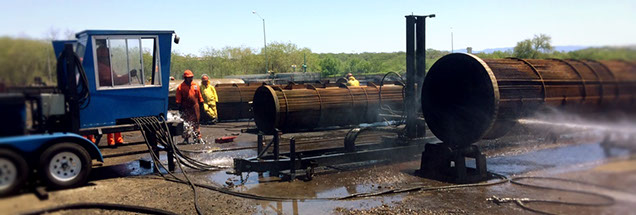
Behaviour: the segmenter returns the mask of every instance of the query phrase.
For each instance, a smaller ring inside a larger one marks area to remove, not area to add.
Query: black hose
[[[73,52],[73,56],[75,59],[76,65],[78,69],[79,74],[80,74],[82,86],[78,95],[80,95],[79,99],[78,100],[78,104],[81,104],[80,109],[85,109],[90,103],[90,94],[89,85],[85,71],[81,63],[79,56],[77,56],[77,54]],[[81,85],[78,85],[78,89],[79,87]]]
[[[190,185],[193,191],[194,197],[194,205],[198,214],[202,214],[201,210],[198,204],[198,195],[195,184],[190,179],[182,166],[198,170],[216,170],[220,168],[217,166],[209,165],[184,155],[176,146],[169,131],[169,129],[165,119],[161,115],[162,123],[155,117],[143,117],[131,118],[138,125],[145,140],[154,163],[155,168],[165,180],[175,180]],[[176,176],[167,168],[161,163],[157,155],[153,152],[152,147],[148,141],[148,137],[146,132],[153,129],[156,141],[162,145],[172,149],[173,153],[177,154],[176,160],[179,167],[185,178],[185,180],[181,179]],[[171,176],[176,179],[169,179],[162,173],[159,167],[160,166]]]
[[[201,170],[210,170],[205,167],[214,167],[218,169],[219,167],[206,164],[183,155],[174,142],[168,129],[167,123],[162,116],[163,124],[156,118],[141,117],[133,119],[142,129],[142,134],[146,140],[148,140],[144,130],[149,129],[154,129],[161,132],[154,132],[157,136],[158,141],[172,148],[173,152],[178,155],[176,159],[185,178],[185,180],[178,177],[168,170],[159,160],[158,156],[152,151],[149,143],[147,143],[152,158],[156,165],[155,166],[163,179],[168,181],[190,185],[194,193],[195,208],[197,209],[197,213],[201,214],[198,207],[196,186],[238,197],[256,200],[277,201],[294,201],[298,200],[307,201],[329,201],[371,197],[392,194],[414,192],[436,191],[457,189],[473,187],[490,186],[501,184],[508,182],[519,185],[540,189],[556,190],[568,192],[572,192],[590,195],[605,199],[606,201],[599,203],[571,202],[551,200],[546,200],[522,198],[499,198],[495,196],[487,200],[497,203],[514,202],[526,210],[544,214],[553,214],[548,212],[528,207],[525,203],[539,202],[546,203],[571,205],[582,206],[608,206],[614,204],[615,200],[610,196],[584,191],[571,190],[560,188],[546,187],[523,183],[519,180],[536,179],[562,181],[594,186],[599,186],[592,184],[573,180],[556,178],[540,177],[520,177],[509,179],[506,176],[495,173],[489,173],[500,178],[496,181],[468,184],[452,185],[435,187],[423,186],[416,186],[404,188],[399,188],[375,192],[357,193],[340,197],[297,198],[284,197],[266,196],[233,191],[223,187],[206,184],[193,183],[187,175],[182,166],[187,166],[194,169]],[[173,178],[170,178],[163,174],[159,170],[158,166],[160,166]]]
[[[152,214],[165,215],[174,215],[178,214],[169,211],[160,209],[141,206],[134,205],[130,205],[111,203],[73,203],[75,204],[70,204],[52,207],[29,212],[23,213],[21,215],[37,215],[42,214],[51,213],[64,210],[92,209],[114,210],[131,212],[136,213]]]
[[[67,55],[69,52],[63,51],[57,59],[57,64],[58,76],[62,75],[61,71],[65,71],[65,67],[66,58],[70,57],[74,59],[75,65],[80,77],[79,82],[76,86],[76,89],[67,89],[70,90],[74,90],[77,95],[77,101],[79,105],[80,110],[86,108],[90,102],[90,93],[88,80],[80,59],[78,55],[74,52],[70,52],[72,54]],[[67,83],[68,77],[58,77],[58,88],[64,86],[63,84],[65,82],[67,87],[69,83]],[[74,81],[75,80],[76,72],[75,70],[71,71],[66,71],[66,76],[72,75]],[[63,91],[64,89],[59,88]]]
[[[554,213],[529,207],[526,203],[541,203],[563,205],[591,207],[597,207],[610,206],[616,203],[613,197],[588,191],[576,190],[555,187],[543,186],[520,182],[523,180],[543,180],[564,182],[597,187],[602,187],[598,185],[586,182],[576,180],[559,178],[531,176],[529,177],[518,177],[510,179],[510,183],[517,185],[538,189],[559,191],[571,193],[576,193],[590,196],[594,196],[605,200],[601,202],[576,202],[557,200],[522,198],[500,198],[496,196],[486,199],[497,204],[513,202],[523,209],[541,214],[557,214]]]
[[[384,110],[390,113],[390,114],[394,114],[394,111],[388,105],[385,109],[382,105],[382,88],[384,84],[384,82],[387,76],[393,74],[402,80],[397,82],[399,82],[404,86],[405,86],[404,81],[404,80],[401,75],[396,72],[389,72],[385,74],[381,80],[379,90],[379,106],[381,110]],[[406,123],[406,114],[404,110],[402,110],[402,121],[398,122],[396,126],[399,125]],[[404,99],[405,97],[405,87],[402,90],[402,95]],[[404,109],[407,105],[403,105]]]

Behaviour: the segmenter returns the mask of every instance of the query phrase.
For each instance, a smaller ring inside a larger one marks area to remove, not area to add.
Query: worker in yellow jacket
[[[204,100],[203,105],[204,113],[208,115],[212,120],[213,123],[216,123],[218,119],[218,115],[216,107],[216,102],[218,102],[218,98],[217,93],[214,86],[210,83],[208,75],[204,74],[203,74],[201,78],[201,84],[200,88],[203,99]]]
[[[346,77],[347,77],[347,86],[360,86],[359,81],[354,78],[356,77],[353,77],[352,73],[348,73]]]

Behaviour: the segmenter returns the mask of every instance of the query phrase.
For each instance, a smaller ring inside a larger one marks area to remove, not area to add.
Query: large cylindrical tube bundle
[[[255,92],[257,88],[263,85],[262,83],[248,83],[244,84],[217,84],[215,88],[218,96],[217,108],[219,120],[228,120],[249,119],[254,116],[250,110],[250,106],[249,102],[252,101]]]
[[[444,56],[433,65],[426,76],[422,90],[422,103],[423,113],[429,128],[439,139],[451,145],[466,146],[485,138],[496,138],[505,134],[516,123],[517,119],[537,111],[540,107],[549,106],[576,112],[596,112],[617,109],[628,111],[636,111],[636,65],[630,62],[618,61],[565,60],[553,59],[482,59],[474,55],[457,53]]]
[[[403,86],[391,84],[382,86],[371,85],[367,86],[354,87],[341,85],[340,87],[316,87],[309,85],[302,89],[285,89],[278,86],[263,86],[258,88],[254,95],[253,106],[255,122],[259,130],[269,134],[274,133],[276,129],[287,132],[326,127],[352,125],[377,121],[381,103],[384,108],[396,110],[402,110],[403,92]]]

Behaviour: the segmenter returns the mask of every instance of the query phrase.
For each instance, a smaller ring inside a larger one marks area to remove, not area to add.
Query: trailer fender
[[[81,146],[87,150],[92,159],[95,159],[101,162],[104,162],[103,157],[100,151],[96,145],[97,144],[95,144],[89,140],[81,136],[75,134],[69,133],[66,134],[71,134],[63,137],[59,137],[49,141],[49,143],[46,148],[47,148],[51,145],[57,143],[68,142],[75,143]],[[44,150],[45,148],[41,148]]]
[[[70,142],[75,143],[85,148],[88,152],[91,158],[103,162],[103,157],[96,145],[87,139],[79,135],[73,133],[69,133],[57,132],[59,133],[43,134],[39,134],[20,136],[6,137],[0,138],[0,146],[4,147],[11,148],[26,155],[30,155],[37,156],[42,151],[54,144],[64,142]]]

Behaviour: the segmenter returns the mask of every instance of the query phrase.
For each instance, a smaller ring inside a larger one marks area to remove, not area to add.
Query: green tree
[[[319,64],[322,70],[321,73],[323,77],[332,77],[340,73],[340,61],[333,57],[329,56],[321,60]]]
[[[518,42],[513,51],[513,55],[518,58],[541,58],[546,56],[552,52],[553,52],[553,48],[551,45],[551,37],[544,34],[536,35],[532,39],[528,39]]]
[[[53,51],[52,44],[46,40],[38,40],[22,38],[0,37],[0,81],[8,85],[30,85],[35,77],[41,77],[45,83],[52,85],[56,83],[56,58]]]

